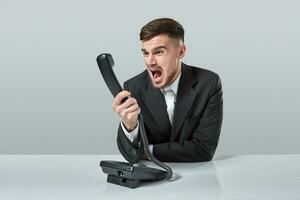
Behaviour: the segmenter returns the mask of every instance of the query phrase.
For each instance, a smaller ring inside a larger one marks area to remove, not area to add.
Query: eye
[[[150,54],[147,52],[143,52],[143,56],[146,57]]]
[[[164,53],[163,50],[158,50],[153,53],[157,55],[162,55]]]

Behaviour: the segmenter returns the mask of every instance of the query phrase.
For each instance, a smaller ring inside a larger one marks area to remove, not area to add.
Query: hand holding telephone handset
[[[136,167],[129,163],[112,161],[101,161],[100,165],[105,173],[109,173],[107,182],[109,182],[134,188],[139,184],[139,180],[155,180],[168,179],[168,180],[172,177],[173,173],[171,168],[165,164],[156,159],[149,150],[149,146],[145,131],[143,119],[140,113],[138,117],[140,129],[140,133],[145,152],[149,159],[159,166],[167,171],[163,171],[155,168],[147,167]],[[113,71],[114,62],[111,54],[104,53],[97,56],[97,62],[102,75],[107,86],[113,95],[114,97],[123,90],[116,77]],[[128,184],[124,181],[124,177],[129,180]],[[126,98],[121,101],[126,101]],[[129,168],[129,173],[127,172]],[[144,174],[141,172],[145,172]]]

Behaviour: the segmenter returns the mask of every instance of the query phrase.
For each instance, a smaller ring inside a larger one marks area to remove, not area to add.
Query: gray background
[[[0,154],[22,153],[27,154],[86,154],[117,154],[116,135],[118,117],[112,110],[112,97],[104,84],[95,60],[97,55],[103,52],[111,52],[116,62],[115,72],[122,82],[144,70],[144,65],[140,49],[139,32],[142,25],[155,18],[162,17],[173,17],[185,26],[187,52],[184,62],[217,72],[222,78],[224,97],[224,116],[223,127],[219,145],[216,155],[256,153],[300,153],[299,142],[299,115],[300,107],[299,78],[300,50],[299,1],[265,1],[261,0],[249,1],[181,1],[174,0],[164,1],[114,1],[85,0],[80,1],[54,0],[49,1],[29,0],[0,0]]]

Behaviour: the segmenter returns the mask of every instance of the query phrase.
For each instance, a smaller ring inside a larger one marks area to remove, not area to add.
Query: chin
[[[153,79],[152,81],[151,79],[152,85],[153,87],[159,89],[161,89],[165,87],[165,83],[163,82],[162,82],[158,84],[154,83]]]

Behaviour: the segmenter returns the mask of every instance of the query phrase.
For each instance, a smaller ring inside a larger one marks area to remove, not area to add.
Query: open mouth
[[[155,83],[157,83],[161,81],[162,79],[162,71],[158,69],[153,70],[155,69],[151,70],[150,71],[152,75],[152,77]]]

